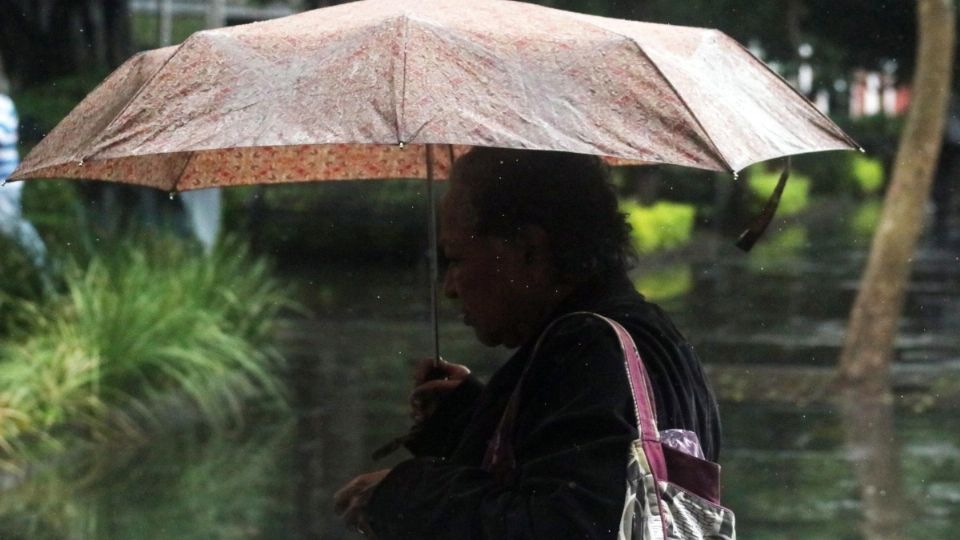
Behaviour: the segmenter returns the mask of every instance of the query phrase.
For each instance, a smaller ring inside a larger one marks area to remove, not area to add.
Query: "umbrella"
[[[806,152],[856,148],[854,141],[747,50],[720,31],[604,18],[504,0],[364,0],[258,23],[198,32],[179,46],[148,51],[131,58],[92,92],[28,155],[10,178],[82,178],[127,182],[173,191],[233,185],[362,178],[445,178],[456,155],[476,145],[596,154],[625,163],[665,163],[733,173],[755,162]]]

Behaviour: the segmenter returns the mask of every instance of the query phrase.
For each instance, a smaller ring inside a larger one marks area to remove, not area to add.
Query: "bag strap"
[[[656,422],[656,412],[650,380],[634,341],[625,328],[615,321],[593,312],[575,312],[556,318],[540,335],[494,434],[489,443],[483,462],[483,467],[501,478],[515,468],[515,457],[512,445],[513,429],[519,406],[520,392],[527,373],[533,363],[545,337],[555,325],[568,317],[585,315],[595,317],[605,322],[615,332],[623,355],[638,425],[638,429],[645,453],[655,478],[659,480],[667,480],[667,470]]]

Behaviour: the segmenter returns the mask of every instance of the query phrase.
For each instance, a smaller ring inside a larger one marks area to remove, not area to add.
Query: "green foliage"
[[[810,178],[804,175],[792,172],[782,195],[777,212],[780,215],[794,215],[806,208],[809,202]],[[763,164],[749,168],[746,173],[749,188],[754,197],[754,201],[758,208],[762,206],[773,192],[778,182],[781,172],[777,170],[767,170]]]
[[[696,209],[691,205],[664,201],[658,202],[651,206],[642,206],[632,201],[622,201],[620,206],[632,228],[632,236],[635,248],[641,254],[680,247],[689,242],[692,234]]]
[[[802,226],[792,226],[778,231],[770,230],[766,233],[766,237],[750,252],[748,263],[751,268],[761,272],[767,271],[794,272],[798,271],[798,260],[810,244],[807,229]]]
[[[22,304],[39,300],[43,295],[46,284],[43,274],[34,264],[28,252],[20,245],[5,235],[0,234],[0,280],[0,339],[12,333],[17,329],[25,325],[25,315]]]
[[[811,179],[811,192],[831,195],[842,194],[858,197],[874,195],[882,189],[886,181],[885,163],[878,157],[857,152],[848,151],[811,154],[795,157],[793,171]]]
[[[86,210],[81,200],[77,183],[70,181],[50,181],[45,180],[26,182],[23,191],[22,205],[24,217],[35,226],[39,234],[53,255],[76,252],[77,243],[85,240],[89,232],[86,216]]]
[[[245,401],[266,396],[271,404],[282,404],[279,356],[269,347],[272,323],[279,310],[290,303],[264,261],[252,258],[238,241],[227,241],[208,257],[178,240],[142,237],[95,256],[87,265],[70,264],[65,272],[65,293],[23,305],[33,319],[26,335],[0,349],[0,438],[0,462],[17,463],[33,450],[54,450],[77,442],[101,440],[123,435],[136,437],[172,422],[196,420],[221,430],[242,421]]]
[[[852,176],[861,192],[867,194],[875,194],[883,187],[886,177],[883,165],[879,160],[870,158],[866,156],[858,154],[853,154],[851,161]]]
[[[851,230],[856,236],[866,238],[871,237],[879,223],[883,208],[883,201],[879,199],[875,199],[866,201],[859,205],[854,213],[850,223]]]
[[[687,294],[693,287],[693,274],[690,264],[680,264],[652,272],[644,273],[634,281],[635,287],[648,299],[655,302],[661,302]]]
[[[158,22],[156,14],[140,13],[135,13],[132,17],[133,40],[136,47],[143,49],[159,47],[158,36]],[[204,29],[206,24],[204,16],[200,15],[177,15],[172,18],[171,39],[171,44],[180,44],[193,33]]]

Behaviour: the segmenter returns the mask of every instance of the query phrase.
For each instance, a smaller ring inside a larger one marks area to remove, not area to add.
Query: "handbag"
[[[631,335],[616,321],[595,313],[577,312],[566,316],[587,315],[603,320],[615,333],[622,351],[637,418],[639,438],[632,442],[627,459],[626,491],[617,540],[735,540],[735,517],[732,511],[720,505],[720,466],[703,458],[695,433],[681,430],[666,430],[662,437],[656,426],[655,404],[649,378]],[[516,467],[510,438],[519,405],[519,392],[525,371],[506,408],[484,458],[484,467],[501,479]],[[541,342],[558,318],[542,333],[530,357],[535,356]]]

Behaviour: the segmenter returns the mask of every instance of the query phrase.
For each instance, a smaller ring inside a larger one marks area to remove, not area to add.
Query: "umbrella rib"
[[[131,105],[158,75],[179,51],[179,45],[176,50],[172,52],[157,70],[145,80],[137,90],[118,112],[99,133],[97,137],[93,139],[87,147],[88,149],[98,146],[94,143],[98,143],[102,138],[116,122],[116,121]],[[76,156],[82,163],[88,156],[84,155]],[[138,53],[137,57],[142,58],[148,53],[144,52]]]
[[[401,36],[401,41],[400,84],[400,95],[398,100],[396,93],[396,83],[397,75],[395,66],[393,75],[394,91],[396,136],[398,144],[402,144],[405,142],[402,137],[401,127],[404,123],[406,87],[407,55],[407,49],[409,22],[409,17],[405,14],[401,16],[403,26]]]
[[[637,50],[650,64],[653,68],[667,84],[673,93],[688,112],[695,123],[702,133],[706,141],[710,146],[715,156],[727,169],[731,173],[735,172],[720,150],[716,143],[687,102],[679,92],[673,83],[660,68],[657,64],[646,52],[638,41],[632,37],[616,30],[594,23],[586,17],[582,17],[584,22],[598,29],[612,33],[630,42]]]
[[[197,150],[189,153],[187,158],[186,158],[183,166],[179,173],[176,177],[171,190],[175,192],[179,191],[179,184],[182,179],[184,174],[193,160],[194,160],[198,153]]]
[[[838,131],[844,141],[855,149],[862,150],[859,144],[841,129],[836,130],[828,129],[830,125],[835,125],[833,121],[804,95],[778,73],[761,61],[756,56],[740,43],[734,39],[727,37],[731,41],[745,52],[752,62],[756,63],[776,77],[812,108],[821,118],[827,122],[827,127],[817,126],[836,137]]]

